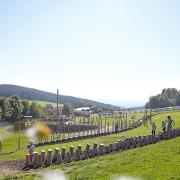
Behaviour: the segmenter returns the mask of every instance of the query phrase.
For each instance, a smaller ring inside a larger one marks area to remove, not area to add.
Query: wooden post
[[[92,136],[93,125],[93,121],[91,117],[91,134]]]
[[[101,134],[103,132],[103,128],[102,121],[102,117],[100,116],[101,129]]]
[[[62,147],[61,151],[61,155],[63,161],[64,160],[66,149],[66,147]]]
[[[69,126],[69,121],[68,123],[68,139],[70,137],[70,133]]]
[[[89,135],[89,126],[90,122],[89,121],[90,121],[90,117],[88,117],[88,125],[87,135]]]
[[[83,137],[85,134],[85,128],[84,123],[85,125],[85,119],[83,115]]]
[[[74,146],[70,146],[69,152],[70,152],[72,158],[74,150]]]
[[[46,161],[45,160],[45,150],[41,150],[42,162]]]
[[[78,136],[80,136],[81,128],[81,117],[78,117],[79,125],[79,131]]]
[[[19,134],[18,139],[18,148],[20,151],[20,142],[21,144],[20,139],[20,125],[19,123],[19,128],[18,133],[19,131],[18,136]]]
[[[150,124],[152,121],[152,109],[150,109]]]
[[[59,140],[61,137],[61,121],[60,123],[61,120],[59,116],[58,115],[59,128]]]
[[[65,126],[66,126],[65,121],[63,116],[63,137],[65,140],[65,129],[66,131]]]
[[[48,149],[47,160],[47,165],[51,165],[52,163],[52,150],[50,149]]]
[[[97,129],[96,130],[96,135],[98,133],[99,129],[98,116],[96,116],[96,123],[95,121]]]
[[[31,165],[30,158],[30,154],[26,154],[26,161],[25,165],[27,166]]]
[[[106,125],[106,113],[105,116],[105,132],[107,132]]]
[[[123,122],[123,120],[121,120],[121,128],[124,129]]]
[[[112,121],[112,133],[114,130],[114,121]]]
[[[37,165],[38,156],[38,152],[34,152],[33,160],[33,164],[34,166]]]
[[[82,145],[78,145],[78,148],[77,148],[81,155],[82,148]]]
[[[73,138],[75,134],[76,137],[76,131],[77,133],[76,128],[77,128],[76,123],[76,118],[74,118],[74,131]]]

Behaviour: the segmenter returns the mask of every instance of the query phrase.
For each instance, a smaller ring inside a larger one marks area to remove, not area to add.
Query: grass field
[[[178,138],[162,142],[148,146],[127,151],[121,153],[117,153],[96,158],[72,163],[64,165],[60,165],[52,166],[48,168],[44,169],[33,170],[29,172],[20,172],[15,178],[22,179],[34,179],[34,177],[41,177],[47,171],[54,169],[61,169],[68,175],[69,179],[78,180],[107,180],[112,179],[113,176],[131,176],[146,180],[180,180],[180,169],[179,171],[180,163],[180,136]]]
[[[43,107],[47,106],[46,105],[46,104],[50,104],[54,107],[58,106],[57,105],[57,103],[49,102],[41,101],[37,101],[29,100],[28,99],[29,103],[35,102],[39,104]],[[59,107],[63,107],[63,104],[59,104],[58,103]]]
[[[3,141],[3,153],[8,153],[8,154],[2,155],[0,157],[0,161],[4,160],[5,159],[17,158],[21,158],[24,156],[22,152],[24,152],[24,148],[22,147],[26,147],[28,142],[28,139],[25,133],[20,133],[21,145],[22,150],[20,150],[14,153],[9,154],[9,153],[9,152],[16,151],[18,147],[18,142],[19,134],[17,133],[9,132],[8,129],[13,127],[9,125],[10,126],[1,127],[0,130],[0,135],[6,139],[4,140]],[[92,143],[96,141],[99,143],[103,142],[107,144],[113,140],[115,141],[119,136],[120,135],[112,135],[110,136],[106,136],[106,138],[102,137],[98,137],[98,138],[81,141],[77,141],[72,143],[75,145],[79,145],[77,144],[82,143],[84,146],[87,142],[91,142]],[[136,115],[138,119],[139,118],[143,116],[143,113],[137,113]],[[67,144],[61,144],[61,146],[64,146],[68,148],[72,144],[65,143]],[[43,147],[39,147],[42,148],[47,149],[53,146],[45,146]],[[108,118],[108,119],[107,123],[109,121],[111,122],[110,125],[112,124],[112,118]],[[58,145],[54,145],[53,148],[56,146]],[[124,136],[123,132],[122,135]],[[36,149],[39,150],[39,148]]]
[[[70,179],[110,179],[113,174],[120,175],[127,175],[139,177],[143,179],[180,179],[180,138],[178,138],[171,140],[166,141],[156,144],[124,152],[87,160],[79,162],[74,162],[70,164],[49,167],[49,168],[45,170],[52,169],[63,169],[67,175],[68,174]],[[87,143],[93,144],[94,142],[108,144],[127,136],[132,136],[148,134],[151,132],[151,127],[148,122],[147,126],[142,126],[138,128],[121,133],[112,135],[83,140],[57,145],[39,147],[35,150],[39,151],[43,149],[47,150],[49,148],[61,147],[65,146],[68,150],[70,145],[74,145],[75,147],[79,144],[83,145],[84,148]],[[170,112],[166,112],[153,117],[153,121],[157,123],[157,132],[161,131],[161,121],[167,117],[167,115],[171,115],[176,123],[175,127],[180,127],[180,111],[172,111]],[[0,161],[10,160],[15,159],[24,159],[27,150],[24,149],[19,151],[9,154],[0,155]],[[33,170],[29,172],[19,172],[17,178],[21,179],[26,178],[32,179],[36,176],[40,176],[44,173],[44,169],[38,170],[37,171]],[[10,146],[15,143],[15,141],[11,142],[10,139],[6,146]],[[1,128],[0,132],[6,133],[5,128]],[[24,138],[25,144],[27,139]]]

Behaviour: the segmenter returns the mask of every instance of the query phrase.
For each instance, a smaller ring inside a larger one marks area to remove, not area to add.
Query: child
[[[33,140],[30,140],[30,144],[29,142],[28,146],[30,157],[30,163],[33,164],[33,159],[35,148],[34,143],[33,145]]]
[[[155,135],[156,128],[157,128],[155,123],[153,121],[152,126],[152,136],[156,136]]]
[[[168,132],[171,131],[171,130],[175,124],[174,120],[171,118],[171,116],[166,117],[168,118],[168,123],[167,130]]]
[[[163,120],[162,123],[162,129],[165,134],[166,132],[166,121]]]

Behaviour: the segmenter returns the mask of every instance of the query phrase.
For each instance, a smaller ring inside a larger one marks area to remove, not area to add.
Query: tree
[[[69,115],[71,112],[71,108],[70,104],[64,104],[62,111],[62,114],[65,115]]]
[[[10,97],[9,100],[10,107],[12,115],[11,113],[11,122],[14,122],[18,120],[22,117],[21,114],[22,110],[22,106],[20,101],[20,97],[15,95],[14,95]]]
[[[22,109],[22,113],[21,113],[23,117],[26,116],[30,115],[30,109],[29,102],[25,100],[23,100],[21,101]]]
[[[168,89],[163,89],[161,95],[168,99],[173,99],[176,95],[178,92],[179,91],[175,88],[166,88]]]
[[[46,109],[52,110],[53,108],[52,104],[46,104],[45,106],[45,110]]]
[[[1,120],[5,121],[9,121],[11,119],[12,113],[12,108],[10,106],[9,100],[8,99],[4,97],[0,97],[0,103],[1,113],[0,111],[1,115]]]
[[[145,107],[148,108],[162,108],[166,107],[171,106],[179,105],[180,102],[179,97],[179,93],[177,89],[175,88],[166,88],[168,89],[163,89],[161,93],[162,94],[159,94],[155,96],[153,96],[149,98],[149,102],[146,103]]]
[[[33,118],[39,118],[39,117],[44,115],[43,111],[41,106],[35,102],[32,102],[31,106],[30,104],[30,113]]]
[[[175,104],[178,106],[180,106],[180,93],[179,91],[176,95],[175,100]]]
[[[5,102],[5,98],[4,97],[0,97],[0,110],[1,120],[5,119],[5,113],[6,109]]]
[[[44,112],[46,116],[50,115],[48,116],[57,115],[57,108],[55,108],[51,105],[53,104],[46,104],[46,105],[43,109]]]

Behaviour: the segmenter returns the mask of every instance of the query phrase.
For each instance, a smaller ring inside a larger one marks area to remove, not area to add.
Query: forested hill
[[[55,93],[51,93],[44,91],[31,88],[24,87],[15,85],[6,84],[2,84],[1,86],[0,84],[0,96],[3,96],[8,97],[12,95],[17,95],[21,97],[22,99],[33,100],[43,101],[52,102],[56,102],[57,96]],[[103,108],[114,108],[115,106],[94,101],[80,98],[69,96],[59,95],[59,103],[65,104],[66,103],[72,104],[78,107],[83,106],[97,106]]]
[[[175,88],[166,88],[168,89],[163,89],[161,93],[161,94],[156,95],[149,98],[149,102],[146,103],[145,107],[148,108],[162,108],[172,106],[180,106],[180,90],[178,90]]]

